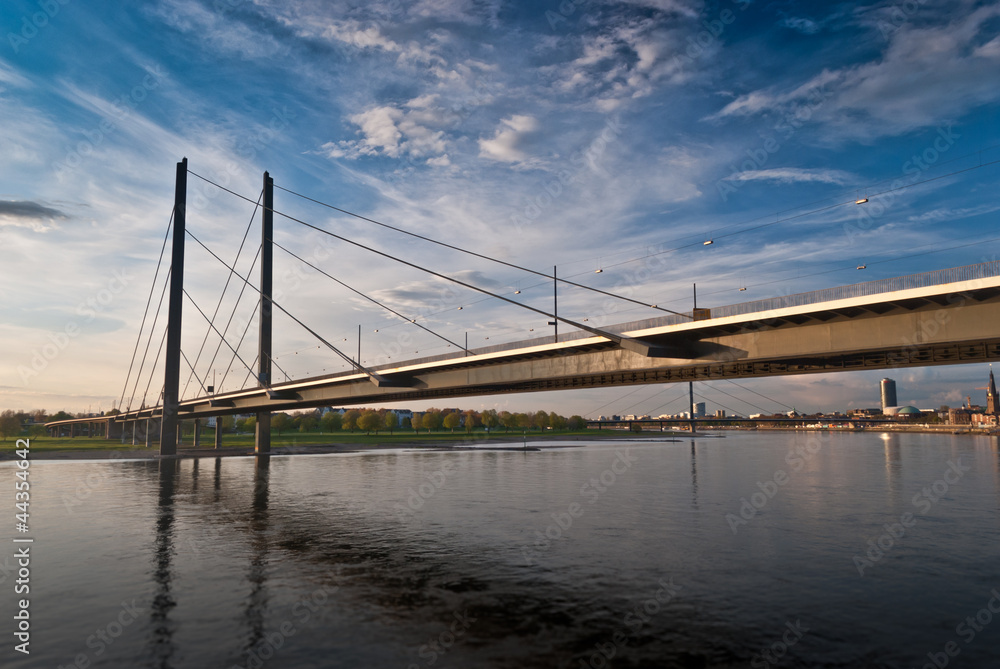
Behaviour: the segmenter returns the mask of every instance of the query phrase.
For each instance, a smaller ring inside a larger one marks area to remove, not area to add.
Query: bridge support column
[[[264,389],[271,386],[272,324],[272,309],[273,227],[273,180],[266,171],[263,176],[263,198],[260,288],[261,294],[259,328],[259,349],[258,386]],[[261,455],[270,453],[271,441],[271,412],[257,412],[255,440],[255,453]]]
[[[193,444],[196,449],[200,446],[200,442],[201,424],[200,419],[194,419],[194,429]]]
[[[214,449],[221,449],[222,433],[222,423],[223,421],[221,416],[217,416],[216,420],[214,442]]]
[[[175,455],[177,451],[178,437],[179,382],[181,349],[181,329],[183,294],[183,280],[186,213],[187,159],[185,158],[177,165],[176,174],[172,248],[165,363],[162,419],[160,431],[160,455]]]
[[[150,421],[148,417],[145,422],[145,448],[150,448]]]
[[[256,416],[255,441],[255,453],[259,455],[266,455],[270,453],[271,447],[271,416],[270,412],[259,412]]]

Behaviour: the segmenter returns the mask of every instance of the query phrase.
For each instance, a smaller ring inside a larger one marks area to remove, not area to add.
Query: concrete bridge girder
[[[298,381],[184,402],[180,408],[184,419],[227,414],[290,410],[327,405],[354,405],[501,393],[807,373],[1000,360],[1000,279],[930,287],[894,293],[630,331],[624,335],[644,343],[638,351],[700,350],[708,353],[697,358],[650,357],[597,336],[541,345],[525,342],[522,348],[376,368],[381,379],[378,385],[361,372]]]

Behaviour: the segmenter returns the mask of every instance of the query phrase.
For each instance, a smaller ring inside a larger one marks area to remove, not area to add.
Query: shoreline
[[[927,426],[886,425],[867,428],[757,426],[753,427],[719,426],[705,427],[693,436],[690,432],[668,430],[637,433],[619,429],[593,430],[593,434],[577,435],[529,435],[528,442],[551,442],[546,448],[566,448],[557,444],[561,441],[605,440],[612,441],[685,441],[693,438],[723,438],[726,432],[753,432],[760,431],[795,432],[890,433],[926,434],[965,436],[1000,436],[996,429],[958,426],[931,427]],[[332,441],[325,443],[272,445],[270,456],[338,454],[356,453],[370,451],[406,449],[436,451],[502,450],[507,451],[539,451],[544,449],[536,445],[522,446],[525,442],[524,436],[492,436],[488,439],[444,440],[413,440],[383,443],[351,443]],[[101,460],[119,459],[138,460],[152,460],[255,456],[252,446],[225,446],[220,449],[210,448],[180,448],[176,455],[160,456],[155,447],[91,448],[59,448],[32,450],[31,457],[32,461]],[[14,448],[0,451],[0,462],[15,460]]]
[[[358,453],[368,451],[408,449],[431,451],[539,451],[544,449],[531,442],[554,442],[545,449],[567,448],[556,443],[562,441],[605,440],[620,441],[624,439],[659,440],[672,433],[648,433],[642,434],[624,432],[620,436],[615,434],[593,435],[529,435],[527,447],[519,446],[525,443],[524,437],[492,437],[488,439],[405,441],[394,443],[339,443],[333,440],[329,443],[272,445],[270,456],[337,454]],[[160,456],[156,447],[93,448],[60,448],[32,450],[31,461],[100,460],[161,460],[226,457],[245,457],[256,456],[253,446],[224,446],[219,449],[211,448],[179,448],[176,455]],[[0,451],[0,463],[18,458],[13,449]]]

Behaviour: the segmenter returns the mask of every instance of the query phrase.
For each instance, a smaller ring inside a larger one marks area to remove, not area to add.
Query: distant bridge
[[[345,406],[520,392],[530,392],[935,365],[962,364],[1000,360],[1000,262],[992,262],[917,274],[595,328],[550,314],[557,321],[579,329],[556,337],[545,337],[372,367],[279,383],[270,382],[270,365],[261,368],[259,387],[180,400],[177,395],[180,336],[169,329],[180,326],[180,286],[171,285],[171,322],[167,335],[167,370],[163,405],[126,411],[113,418],[118,422],[162,420],[160,446],[162,455],[176,452],[176,420],[255,412],[258,418],[258,452],[269,451],[269,420],[271,412],[326,406]],[[270,361],[270,312],[262,313],[259,361]],[[183,265],[183,217],[175,216],[174,268]],[[270,260],[262,264],[261,305],[269,303]],[[49,428],[96,422],[92,418],[48,423]],[[266,194],[269,178],[265,173],[265,218],[274,209]],[[264,247],[272,236],[265,222]],[[175,207],[184,212],[182,191]],[[174,271],[171,281],[184,274]],[[178,258],[178,228],[181,238]]]

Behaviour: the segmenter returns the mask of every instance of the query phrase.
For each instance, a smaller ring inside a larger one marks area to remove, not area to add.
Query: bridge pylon
[[[171,263],[168,302],[168,318],[166,344],[162,418],[160,431],[159,452],[161,456],[175,455],[177,451],[180,365],[181,357],[181,330],[183,295],[184,256],[186,221],[187,158],[177,164],[176,174]]]
[[[272,313],[273,225],[273,180],[266,171],[263,177],[263,197],[260,289],[261,293],[259,327],[258,388],[270,388],[272,380]],[[255,454],[270,454],[271,438],[271,411],[258,411],[256,415],[255,444]]]

